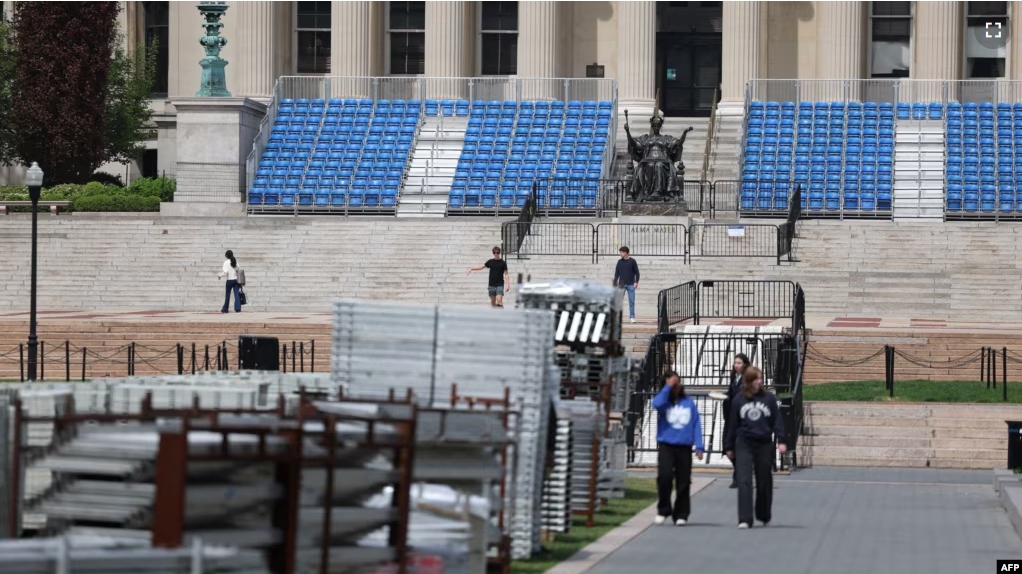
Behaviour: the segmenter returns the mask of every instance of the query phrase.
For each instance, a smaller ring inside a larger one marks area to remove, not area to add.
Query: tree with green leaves
[[[97,168],[109,161],[125,162],[137,159],[152,131],[149,97],[155,71],[155,49],[140,46],[130,55],[124,48],[123,36],[117,29],[119,2],[20,2],[10,25],[0,25],[0,141],[0,162],[8,164],[38,162],[46,173],[46,185],[87,182]]]

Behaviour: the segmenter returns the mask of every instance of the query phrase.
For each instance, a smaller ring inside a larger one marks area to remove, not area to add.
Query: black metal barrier
[[[523,258],[537,256],[589,256],[594,264],[602,257],[618,256],[620,247],[628,246],[633,257],[678,257],[687,262],[692,258],[757,257],[775,258],[780,265],[781,227],[773,224],[697,224],[687,227],[683,224],[627,223],[604,223],[596,224],[572,222],[534,222],[517,221],[501,224],[502,245],[505,253]]]
[[[91,377],[188,374],[201,372],[230,370],[233,363],[239,370],[241,358],[235,342],[223,341],[217,345],[177,344],[163,348],[156,348],[132,342],[115,348],[91,349],[77,346],[66,340],[62,345],[39,342],[38,381],[46,380],[46,367],[57,368],[57,376],[49,379],[66,381],[79,380],[84,381]],[[285,372],[315,372],[315,340],[282,343],[281,370]],[[18,381],[25,382],[27,374],[24,343],[0,352],[0,380],[13,378],[16,369]],[[236,354],[237,363],[230,360],[229,353]]]
[[[671,371],[678,373],[686,390],[695,400],[703,422],[702,428],[708,456],[704,462],[709,463],[713,456],[723,454],[723,424],[728,414],[721,411],[722,403],[709,398],[708,391],[726,388],[730,380],[730,370],[736,354],[742,353],[749,357],[752,364],[763,369],[765,386],[777,395],[788,436],[787,446],[792,450],[792,461],[804,418],[801,381],[804,362],[800,339],[787,333],[766,334],[658,333],[650,341],[639,378],[625,414],[626,434],[631,462],[637,463],[644,457],[653,457],[657,447],[655,436],[655,415],[650,406],[652,398],[662,389],[664,376]]]
[[[658,294],[658,332],[667,332],[671,326],[691,319],[694,324],[699,324],[700,319],[722,318],[770,319],[793,318],[793,329],[798,329],[797,320],[800,315],[804,329],[804,296],[800,286],[790,281],[758,280],[706,280],[697,282],[690,282],[663,290]]]

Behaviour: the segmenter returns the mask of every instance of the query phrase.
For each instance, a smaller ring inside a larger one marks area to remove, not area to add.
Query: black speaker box
[[[279,371],[280,350],[278,338],[273,337],[239,336],[240,369],[248,370]]]

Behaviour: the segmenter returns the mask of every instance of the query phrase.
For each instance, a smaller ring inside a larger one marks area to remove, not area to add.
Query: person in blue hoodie
[[[741,393],[742,379],[745,370],[751,363],[747,355],[738,352],[735,356],[725,400],[722,405],[724,418],[723,435],[726,437],[731,426],[731,407],[736,396]],[[736,489],[738,485],[736,469],[733,469],[732,480],[729,488]]]
[[[735,464],[738,483],[738,506],[739,530],[752,527],[754,517],[766,526],[772,518],[772,471],[774,459],[774,439],[781,454],[787,451],[785,432],[777,401],[774,395],[763,390],[763,376],[761,370],[753,366],[745,368],[741,393],[737,395],[732,406],[732,421],[725,439],[725,453]],[[756,482],[755,507],[753,497],[753,474]]]
[[[678,374],[672,371],[666,374],[664,386],[652,401],[653,408],[657,410],[658,470],[657,478],[658,500],[658,510],[655,524],[664,524],[670,516],[676,526],[686,525],[690,512],[690,492],[693,448],[698,459],[702,459],[705,450],[698,410],[693,398],[686,396]],[[676,491],[675,502],[671,505],[672,483]]]

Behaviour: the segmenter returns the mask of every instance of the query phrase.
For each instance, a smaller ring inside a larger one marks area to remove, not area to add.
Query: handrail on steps
[[[702,169],[701,180],[707,180],[707,176],[709,167],[709,162],[712,146],[712,140],[715,134],[716,118],[718,92],[719,88],[715,88],[713,94],[713,105],[711,109],[711,113],[708,126],[705,144],[703,163]]]

